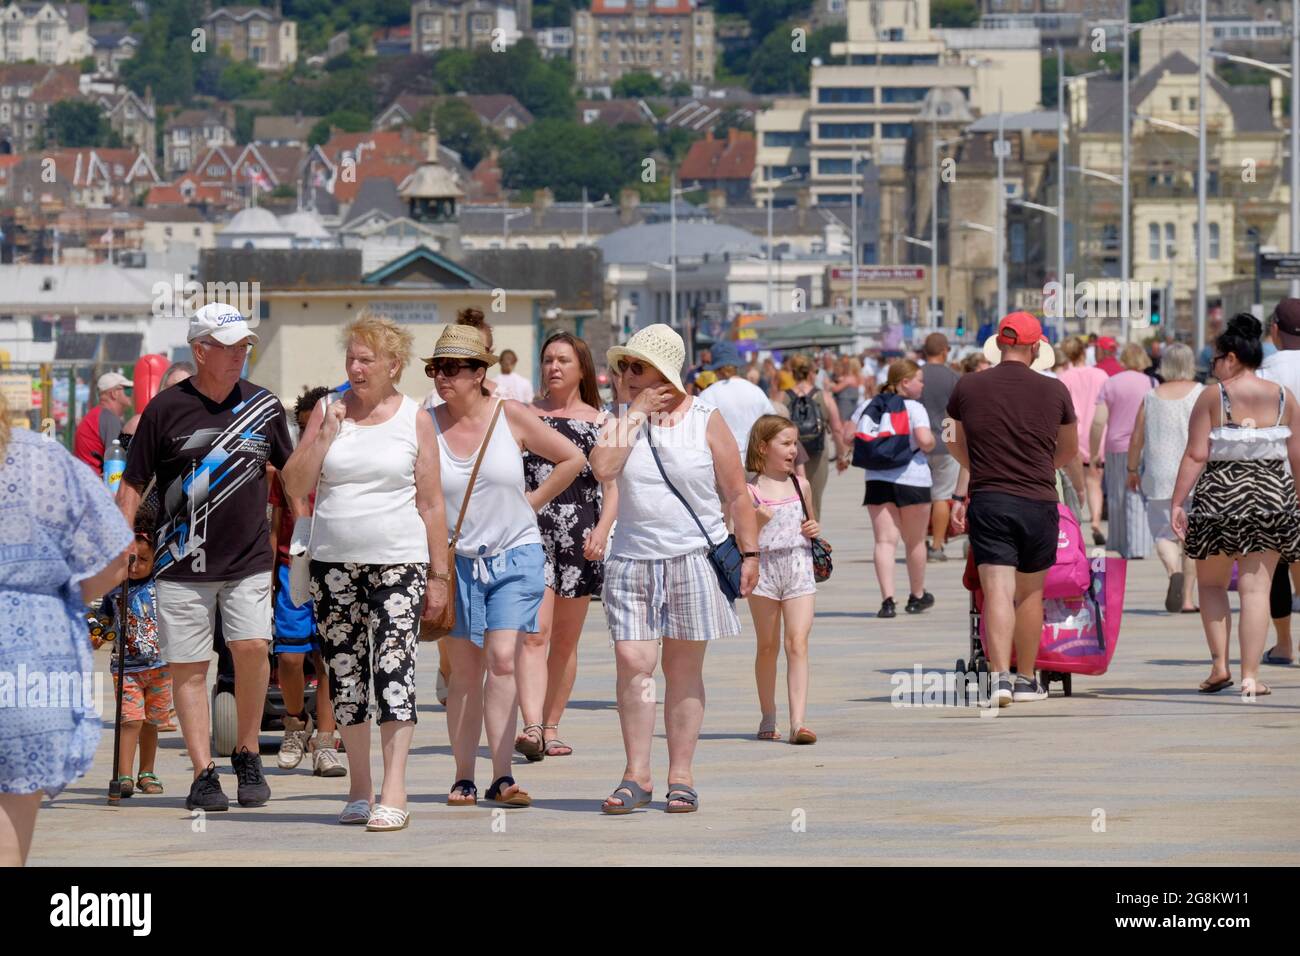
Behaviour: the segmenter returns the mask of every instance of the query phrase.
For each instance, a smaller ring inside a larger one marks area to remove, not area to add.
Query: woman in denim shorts
[[[488,800],[507,806],[530,806],[531,798],[509,774],[518,706],[513,665],[524,634],[538,632],[538,613],[544,593],[544,555],[535,513],[574,481],[587,463],[581,451],[520,402],[493,398],[484,386],[486,370],[497,361],[477,329],[458,325],[445,329],[425,367],[444,403],[428,411],[435,424],[440,454],[441,481],[449,533],[453,534],[480,448],[484,452],[456,543],[456,624],[445,644],[452,664],[447,703],[449,735],[456,763],[456,778],[447,801],[453,806],[477,802],[474,774],[476,752],[485,726],[492,755],[494,781],[487,793]],[[552,473],[534,492],[526,492],[522,450],[556,463]]]
[[[692,761],[704,713],[703,660],[709,640],[741,633],[733,604],[725,598],[708,557],[709,545],[725,541],[724,507],[730,513],[744,558],[740,593],[747,596],[757,582],[759,569],[755,510],[749,500],[736,440],[717,409],[685,393],[680,376],[685,349],[680,335],[662,323],[638,331],[625,345],[608,351],[609,364],[616,369],[620,402],[629,403],[606,425],[589,461],[596,480],[618,482],[618,519],[606,566],[602,600],[615,646],[619,710],[627,761],[622,781],[601,807],[605,813],[623,814],[650,803],[652,787],[650,761],[656,707],[652,677],[663,641],[664,703],[669,752],[666,812],[695,812],[699,797],[693,788]],[[651,452],[648,437],[651,433],[665,472],[688,503],[711,540],[705,541],[685,505],[670,492]]]

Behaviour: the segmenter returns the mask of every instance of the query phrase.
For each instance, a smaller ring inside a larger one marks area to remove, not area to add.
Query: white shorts
[[[960,464],[951,454],[929,455],[927,462],[932,478],[932,501],[940,501],[949,500],[955,491],[959,477],[960,469]]]
[[[760,578],[752,594],[778,601],[817,593],[816,588],[811,547],[799,547],[760,550]]]
[[[156,579],[158,629],[160,646],[164,661],[169,664],[209,662],[213,653],[216,612],[220,609],[224,639],[228,644],[240,640],[270,640],[273,612],[271,571],[230,581],[173,581],[164,577]]]

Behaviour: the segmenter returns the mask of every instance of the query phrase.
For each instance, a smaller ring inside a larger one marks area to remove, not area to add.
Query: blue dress
[[[0,793],[27,794],[42,790],[52,797],[90,769],[100,735],[102,721],[94,685],[95,668],[79,583],[101,571],[131,544],[133,536],[100,478],[57,443],[35,432],[15,429],[0,459]]]

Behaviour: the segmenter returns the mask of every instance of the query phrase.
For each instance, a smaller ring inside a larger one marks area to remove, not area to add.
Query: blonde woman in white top
[[[747,597],[757,583],[759,573],[756,514],[749,498],[736,440],[719,411],[686,393],[680,378],[685,346],[677,332],[658,323],[637,332],[625,345],[608,350],[608,361],[616,369],[621,415],[608,421],[589,459],[596,480],[618,482],[618,519],[606,564],[602,600],[615,646],[618,706],[627,760],[622,780],[601,808],[607,813],[624,814],[649,803],[652,795],[651,748],[656,718],[656,701],[644,689],[651,687],[662,641],[665,688],[664,715],[669,754],[665,810],[671,813],[694,812],[699,805],[691,768],[704,712],[703,660],[710,640],[740,633],[739,621],[707,557],[709,544],[721,544],[727,536],[724,512],[732,517],[743,561],[740,594]],[[706,543],[685,507],[668,489],[651,453],[646,432],[652,433],[666,473],[693,511],[711,541]]]
[[[510,774],[518,706],[514,664],[525,634],[538,632],[538,614],[544,594],[544,554],[535,513],[574,481],[586,463],[581,451],[522,404],[490,395],[484,384],[487,369],[498,362],[476,329],[456,324],[445,329],[425,367],[444,403],[426,413],[437,429],[447,524],[453,531],[477,456],[487,443],[456,544],[456,624],[444,643],[451,665],[447,710],[449,734],[456,765],[456,779],[448,796],[449,805],[472,805],[478,800],[474,776],[476,752],[485,727],[492,756],[494,780],[486,795],[488,800],[506,806],[529,806],[532,800]],[[526,450],[554,463],[554,470],[533,492],[526,491],[522,452]]]
[[[317,489],[311,540],[311,588],[318,631],[329,671],[331,699],[350,765],[350,795],[338,822],[366,825],[368,830],[397,830],[407,826],[405,769],[417,717],[414,670],[420,616],[436,617],[447,601],[446,530],[437,441],[431,421],[395,387],[411,357],[412,336],[389,318],[366,313],[344,329],[349,389],[335,403],[316,406],[300,443],[283,470],[286,494],[301,500]],[[370,711],[377,709],[385,771],[379,801],[375,803],[370,767]],[[362,616],[354,612],[358,603],[370,610]]]

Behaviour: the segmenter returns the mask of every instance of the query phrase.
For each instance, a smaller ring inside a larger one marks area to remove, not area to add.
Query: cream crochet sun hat
[[[607,352],[607,362],[612,369],[616,369],[618,361],[623,358],[645,362],[658,370],[677,391],[686,393],[681,378],[681,370],[685,361],[685,349],[683,338],[667,324],[653,324],[636,332],[625,345],[612,347]]]

